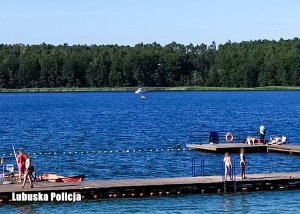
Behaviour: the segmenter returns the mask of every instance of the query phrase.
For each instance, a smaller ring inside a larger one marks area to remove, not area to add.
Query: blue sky
[[[300,37],[300,1],[295,0],[189,0],[0,0],[0,43],[13,43],[39,44],[43,42],[57,45],[62,43],[75,44],[118,44],[133,45],[141,42],[146,43],[158,42],[164,45],[173,41],[185,44],[193,43],[197,44],[204,43],[209,44],[213,41],[223,43],[229,40],[238,42],[246,40],[291,38]]]

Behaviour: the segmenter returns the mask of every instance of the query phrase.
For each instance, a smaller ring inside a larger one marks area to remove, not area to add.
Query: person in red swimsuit
[[[23,150],[20,150],[18,156],[16,157],[18,165],[19,173],[19,181],[20,183],[23,175],[24,175],[25,169],[25,160],[26,162],[25,156]]]

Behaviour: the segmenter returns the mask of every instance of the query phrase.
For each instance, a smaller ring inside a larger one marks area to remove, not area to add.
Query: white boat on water
[[[135,94],[138,94],[143,93],[143,89],[142,88],[138,88],[135,92]]]
[[[147,96],[145,94],[145,90],[143,88],[139,88],[135,91],[135,95],[136,94],[140,96],[140,99],[147,99]]]

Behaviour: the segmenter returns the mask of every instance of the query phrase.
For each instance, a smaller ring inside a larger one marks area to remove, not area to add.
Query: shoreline
[[[37,93],[60,92],[133,92],[139,87],[101,87],[97,88],[93,87],[87,88],[89,87],[77,88],[68,88],[60,87],[58,88],[29,88],[13,89],[9,89],[1,88],[0,93]],[[296,91],[300,90],[300,86],[298,87],[275,86],[262,87],[248,88],[214,87],[205,87],[189,86],[184,87],[142,87],[147,91]]]

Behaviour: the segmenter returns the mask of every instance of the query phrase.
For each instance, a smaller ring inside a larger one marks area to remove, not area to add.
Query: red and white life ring
[[[230,132],[229,131],[226,135],[226,140],[229,144],[230,143],[234,140],[234,137],[232,133]]]

